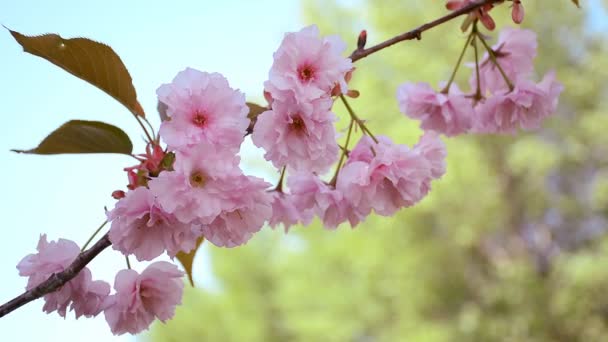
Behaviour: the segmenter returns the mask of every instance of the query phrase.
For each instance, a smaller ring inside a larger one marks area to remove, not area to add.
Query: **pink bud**
[[[125,192],[121,190],[116,190],[114,191],[113,191],[111,196],[115,199],[119,200],[120,199],[125,197]]]
[[[513,3],[512,14],[512,18],[515,23],[519,24],[523,22],[524,16],[524,8],[520,1],[519,0],[515,0]]]

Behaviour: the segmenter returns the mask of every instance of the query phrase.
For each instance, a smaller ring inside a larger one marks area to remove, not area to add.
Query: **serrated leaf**
[[[107,153],[132,154],[133,145],[127,134],[118,127],[105,123],[97,121],[72,120],[64,124],[46,137],[36,148],[28,150],[11,150],[18,153],[39,154],[47,155],[54,154],[93,153]]]
[[[188,253],[180,252],[176,255],[177,258],[184,268],[185,270],[191,286],[195,287],[194,286],[192,275],[193,261],[197,251],[200,247],[204,240],[204,237],[200,237],[196,242],[196,246],[193,250]]]
[[[65,39],[55,34],[46,34],[38,36],[26,36],[18,32],[9,29],[10,33],[26,52],[43,58],[104,91],[126,107],[134,114],[144,117],[144,111],[138,101],[131,77],[128,71],[118,55],[107,45],[85,38]]]

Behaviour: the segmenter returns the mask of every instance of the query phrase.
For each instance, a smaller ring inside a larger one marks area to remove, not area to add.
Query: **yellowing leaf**
[[[247,102],[246,105],[248,106],[249,110],[248,117],[250,120],[250,124],[247,130],[247,133],[250,134],[253,132],[253,129],[257,119],[257,116],[263,112],[268,110],[268,108],[255,104],[256,103]]]
[[[191,285],[194,286],[192,275],[193,261],[197,251],[204,240],[204,237],[200,237],[197,241],[196,246],[191,252],[187,253],[179,252],[176,256],[179,261],[183,266],[185,270]]]
[[[132,83],[131,76],[118,55],[107,45],[84,38],[65,39],[55,34],[47,34],[39,36],[26,36],[14,31],[9,30],[17,42],[23,47],[24,51],[43,58],[97,87],[107,93],[126,107],[133,113],[141,116],[145,115],[143,109],[137,100],[136,92]]]
[[[96,121],[92,121],[72,120],[64,124],[46,137],[36,148],[28,150],[12,150],[15,152],[33,154],[47,154],[84,153],[117,153],[131,155],[133,147],[127,134],[119,128],[112,125]]]

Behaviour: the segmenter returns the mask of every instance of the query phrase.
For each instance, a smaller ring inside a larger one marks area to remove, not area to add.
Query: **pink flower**
[[[434,91],[432,87],[426,83],[404,83],[397,89],[397,97],[401,112],[413,119],[421,120],[421,128],[425,130],[433,130],[444,134],[450,136],[466,133],[471,127],[471,116],[474,111],[470,101],[459,91],[455,85],[452,86],[449,94]]]
[[[47,313],[57,311],[60,316],[65,317],[68,306],[75,311],[76,319],[83,315],[87,317],[96,316],[103,308],[102,304],[110,291],[109,284],[102,281],[92,281],[91,273],[88,268],[84,268],[71,280],[55,291],[44,296],[45,302],[42,310]],[[46,235],[41,235],[37,248],[38,253],[28,255],[21,260],[17,266],[20,275],[29,277],[26,289],[31,290],[49,278],[52,274],[61,272],[67,268],[79,254],[80,250],[76,243],[70,240],[62,239],[56,241],[47,242]]]
[[[209,224],[203,224],[202,229],[205,239],[217,246],[226,247],[234,247],[246,243],[253,235],[261,229],[264,224],[272,215],[272,197],[266,190],[271,184],[265,182],[261,179],[254,177],[241,175],[230,179],[231,188],[218,196],[222,197],[225,205],[220,215],[216,217],[214,221]]]
[[[175,306],[180,305],[184,285],[181,278],[185,274],[171,263],[160,261],[151,264],[140,274],[130,269],[120,271],[116,276],[114,286],[116,293],[108,298],[109,305],[105,310],[105,317],[113,334],[120,335],[125,333],[136,334],[149,327],[155,318],[164,322],[174,316]]]
[[[221,75],[217,73],[208,73],[189,68],[178,73],[171,84],[165,84],[157,89],[158,100],[168,106],[167,113],[170,119],[161,123],[160,134],[171,149],[178,149],[201,142],[206,142],[236,152],[244,138],[245,133],[249,123],[247,116],[248,108],[245,103],[244,94],[230,87],[227,80]]]
[[[482,103],[477,106],[477,110],[474,131],[481,133],[515,133],[519,127],[524,130],[530,130],[539,128],[542,120],[555,112],[559,96],[564,87],[555,80],[555,72],[549,72],[540,83],[536,84],[530,81],[523,79],[518,80],[513,91],[495,94]]]
[[[411,150],[406,146],[393,144],[389,138],[380,136],[377,145],[368,136],[364,136],[352,151],[346,164],[338,176],[337,187],[352,203],[359,212],[365,215],[369,214],[373,208],[376,213],[385,216],[392,216],[399,208],[412,206],[426,196],[430,188],[430,181],[442,175],[438,158],[446,154],[436,149],[443,149],[439,142],[425,141],[432,138],[432,134],[422,141],[422,145],[415,150]]]
[[[351,60],[342,56],[346,48],[346,44],[337,36],[320,37],[318,28],[313,25],[304,28],[298,32],[286,34],[280,46],[274,54],[274,62],[269,73],[269,79],[265,84],[265,90],[271,94],[273,99],[284,100],[288,97],[294,97],[303,101],[329,96],[337,85],[343,94],[348,90],[345,79],[346,75],[353,67]]]
[[[265,158],[273,163],[275,167],[280,168],[287,165],[290,170],[304,170],[321,173],[327,171],[338,158],[338,146],[336,140],[336,131],[333,123],[336,119],[335,115],[330,111],[333,102],[332,98],[322,98],[308,102],[298,102],[290,98],[283,101],[273,101],[272,109],[259,115],[252,136],[252,140],[256,146],[264,148],[266,152]]]
[[[180,251],[188,252],[195,247],[197,239],[201,234],[199,229],[191,224],[181,222],[173,215],[166,212],[161,208],[154,195],[149,189],[141,187],[127,193],[126,197],[120,200],[112,211],[108,213],[108,220],[113,221],[109,234],[113,248],[120,251],[125,255],[132,254],[140,261],[151,260],[160,255],[166,250],[172,258]]]
[[[413,152],[417,153],[429,161],[431,167],[430,169],[432,178],[437,179],[443,176],[446,171],[446,161],[447,153],[445,145],[436,133],[432,132],[425,132],[413,149]]]
[[[491,48],[495,51],[497,61],[507,76],[512,82],[516,82],[520,78],[527,78],[533,73],[533,61],[536,56],[538,43],[536,33],[530,30],[510,28],[505,28],[500,32],[498,43]],[[493,93],[508,88],[506,81],[487,53],[480,62],[480,77],[481,85],[484,94],[488,91]],[[471,86],[476,89],[476,73],[473,72],[470,82]]]
[[[292,194],[294,206],[299,210],[302,215],[309,215],[313,213],[321,218],[326,228],[330,229],[334,229],[340,224],[348,220],[350,224],[353,228],[360,222],[364,220],[366,215],[361,214],[353,207],[348,198],[342,192],[323,182],[316,175],[309,173],[299,173],[288,177],[288,184]]]
[[[173,214],[180,222],[188,224],[196,220],[200,223],[205,224],[211,223],[219,215],[226,205],[230,205],[221,195],[235,189],[232,178],[239,176],[241,172],[238,166],[239,158],[232,153],[223,149],[219,149],[212,145],[200,144],[187,150],[177,152],[174,167],[175,171],[169,172],[162,172],[157,178],[153,178],[149,183],[150,190],[155,195],[160,206],[166,213]]]
[[[273,228],[282,223],[286,232],[290,227],[301,221],[305,226],[309,224],[313,217],[312,212],[301,211],[296,208],[293,195],[277,191],[272,191],[271,193],[273,197],[272,206],[272,215],[269,221],[269,225]]]

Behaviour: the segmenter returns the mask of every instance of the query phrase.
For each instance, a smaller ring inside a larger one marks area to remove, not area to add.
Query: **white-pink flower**
[[[264,224],[272,215],[272,195],[266,191],[270,184],[259,178],[249,176],[241,175],[230,179],[231,187],[217,196],[221,197],[224,205],[220,214],[211,223],[202,225],[202,231],[205,239],[217,246],[226,247],[234,247],[246,243],[257,232],[261,229]]]
[[[293,199],[293,204],[302,215],[309,215],[313,213],[321,219],[325,227],[329,229],[333,229],[343,222],[348,221],[353,228],[360,222],[364,220],[366,215],[362,214],[353,207],[349,199],[342,192],[320,180],[317,176],[311,173],[302,172],[293,175],[288,178],[288,183]]]
[[[280,46],[273,56],[274,62],[269,73],[269,79],[265,84],[265,90],[269,92],[273,99],[284,100],[289,97],[294,97],[302,101],[329,96],[337,86],[342,93],[347,92],[346,74],[353,69],[351,60],[342,56],[346,48],[346,44],[337,36],[320,37],[318,27],[313,25],[304,28],[298,32],[286,34]]]
[[[514,133],[520,128],[524,130],[539,129],[542,120],[555,112],[559,96],[563,89],[562,85],[556,81],[554,72],[549,72],[538,85],[526,79],[519,79],[513,91],[506,91],[494,94],[476,107],[476,119],[474,123],[474,131],[480,133]]]
[[[55,291],[44,296],[45,302],[42,310],[47,313],[57,311],[60,316],[65,317],[68,306],[75,312],[77,318],[83,315],[87,317],[97,316],[103,308],[103,303],[110,291],[109,284],[102,281],[93,281],[89,268],[84,268],[71,280]],[[38,253],[28,255],[21,260],[17,266],[20,275],[29,277],[26,289],[31,290],[49,278],[52,274],[64,271],[74,260],[81,251],[75,242],[65,239],[48,242],[45,235],[41,235],[37,247]]]
[[[275,167],[280,168],[287,165],[290,170],[303,170],[320,173],[326,172],[338,157],[338,146],[336,140],[336,131],[334,126],[335,116],[330,110],[333,104],[332,98],[322,98],[307,102],[297,102],[294,98],[289,98],[284,101],[276,100],[272,102],[272,109],[259,115],[251,138],[255,145],[262,148],[266,151],[265,158],[273,163]]]
[[[173,264],[163,261],[150,264],[141,274],[131,269],[121,270],[116,276],[114,286],[116,293],[108,298],[108,306],[104,311],[106,320],[110,327],[113,334],[120,335],[125,333],[136,334],[148,328],[155,318],[164,322],[173,317],[176,306],[180,304],[184,285],[182,278],[184,274]]]
[[[109,235],[113,248],[120,251],[126,255],[133,254],[139,261],[155,259],[165,251],[173,258],[180,251],[188,252],[196,246],[196,240],[201,234],[200,229],[195,225],[181,222],[172,214],[166,212],[161,208],[154,195],[148,188],[140,187],[127,193],[125,197],[118,201],[114,209],[108,213],[108,219],[112,224]]]
[[[172,83],[163,85],[158,88],[157,93],[159,100],[167,106],[167,113],[169,120],[162,122],[159,133],[171,149],[179,149],[202,142],[208,143],[236,152],[242,142],[249,123],[247,116],[248,110],[243,93],[230,87],[228,82],[221,74],[203,72],[188,68],[177,74]]]
[[[437,92],[427,83],[404,83],[397,90],[397,98],[401,112],[413,119],[420,120],[422,130],[433,130],[444,134],[447,136],[453,136],[465,133],[471,128],[471,118],[474,111],[470,100],[458,90],[456,85],[452,85],[448,94]]]
[[[269,225],[274,228],[280,224],[284,225],[285,231],[288,231],[291,226],[301,222],[305,225],[307,225],[311,222],[313,215],[311,211],[301,211],[294,205],[294,196],[287,193],[276,191],[272,191],[271,193],[273,197],[272,206],[272,215],[269,221]]]
[[[388,137],[378,136],[379,142],[375,143],[370,137],[364,136],[350,153],[348,161],[339,173],[336,187],[348,198],[356,209],[365,216],[373,210],[378,214],[385,216],[391,216],[401,208],[412,206],[426,196],[430,188],[430,182],[442,174],[439,170],[437,156],[442,155],[434,148],[442,146],[435,142],[427,148],[428,143],[424,143],[418,150],[412,150],[404,145],[396,145]]]
[[[511,82],[515,82],[520,78],[527,78],[532,74],[534,66],[533,61],[537,54],[537,46],[538,46],[536,33],[530,30],[511,28],[505,28],[500,32],[498,42],[492,48],[495,52],[497,61]],[[486,53],[480,63],[480,77],[482,92],[484,95],[488,92],[494,93],[508,88],[507,83],[497,67]],[[476,90],[476,73],[473,71],[470,82],[471,86]]]
[[[200,223],[205,224],[211,223],[230,203],[226,203],[222,194],[234,190],[233,178],[241,175],[241,171],[238,167],[239,158],[231,152],[221,148],[217,148],[213,145],[200,144],[185,150],[177,152],[174,164],[175,171],[169,172],[163,172],[156,178],[150,180],[149,187],[163,210],[168,213],[172,214],[183,223],[191,223],[195,220]]]

